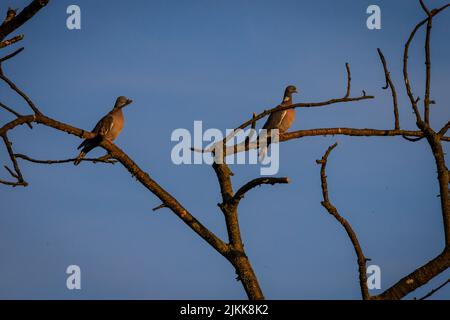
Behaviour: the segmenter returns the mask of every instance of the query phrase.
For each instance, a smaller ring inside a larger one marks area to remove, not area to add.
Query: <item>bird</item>
[[[96,135],[92,138],[86,139],[78,146],[77,150],[82,149],[78,156],[74,162],[74,165],[78,165],[88,152],[98,146],[103,139],[107,139],[108,141],[113,142],[118,136],[122,130],[124,125],[124,118],[123,114],[122,109],[132,103],[133,101],[129,99],[124,96],[119,96],[117,99],[113,108],[110,112],[101,119],[97,123],[92,131]]]
[[[263,127],[263,129],[267,130],[267,135],[262,135],[262,139],[267,137],[267,144],[260,149],[259,156],[259,160],[262,162],[264,159],[270,144],[271,130],[278,129],[278,133],[281,134],[285,132],[290,128],[293,123],[295,119],[295,110],[294,108],[288,109],[276,111],[270,114],[270,115]],[[298,93],[297,88],[293,85],[288,85],[285,90],[282,102],[277,108],[288,106],[292,104],[292,96],[294,93]]]

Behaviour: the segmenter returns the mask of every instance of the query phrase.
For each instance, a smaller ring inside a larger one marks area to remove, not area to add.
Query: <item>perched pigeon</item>
[[[117,97],[117,99],[113,109],[97,123],[95,127],[92,132],[97,135],[93,138],[84,140],[78,147],[77,149],[83,148],[75,161],[74,160],[74,165],[78,165],[87,153],[93,149],[98,146],[102,139],[106,139],[112,142],[116,139],[122,130],[124,125],[124,118],[122,108],[132,103],[132,100],[128,99],[123,96]]]
[[[272,112],[262,128],[267,130],[267,135],[260,135],[260,141],[267,138],[267,145],[260,148],[259,157],[260,161],[263,161],[267,152],[267,150],[271,142],[270,139],[272,129],[278,129],[280,134],[286,132],[291,126],[295,119],[295,109],[289,109],[283,110]],[[287,106],[292,104],[292,94],[297,92],[296,86],[290,85],[286,87],[282,102],[279,107]]]

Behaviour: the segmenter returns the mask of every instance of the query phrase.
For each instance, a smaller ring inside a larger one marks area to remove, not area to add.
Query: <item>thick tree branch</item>
[[[357,256],[357,260],[359,271],[359,279],[361,291],[362,296],[364,300],[370,299],[367,283],[366,266],[366,262],[367,260],[364,255],[356,234],[349,223],[340,215],[338,211],[331,203],[329,199],[327,178],[326,173],[326,168],[328,157],[333,149],[337,146],[337,142],[335,144],[329,147],[325,153],[321,160],[317,160],[317,163],[321,165],[321,183],[323,199],[321,203],[322,205],[328,212],[331,215],[342,225],[351,241]]]
[[[372,129],[346,128],[321,128],[317,129],[301,130],[285,133],[280,136],[280,141],[286,141],[303,137],[310,136],[342,135],[351,136],[380,137],[386,136],[402,136],[423,137],[425,136],[422,131],[402,130],[394,130]],[[445,141],[450,141],[450,137],[443,137],[442,140]]]
[[[49,0],[33,0],[30,4],[21,11],[18,15],[14,15],[13,17],[5,19],[5,21],[0,27],[0,41],[3,41],[7,36],[20,27],[26,22],[30,19],[40,10],[48,4]]]
[[[391,137],[400,136],[411,141],[417,141],[422,139],[426,136],[422,131],[416,130],[392,130],[386,129],[356,128],[319,128],[315,129],[308,129],[289,132],[279,135],[279,141],[282,142],[306,137],[323,136],[334,136],[338,135],[364,137]],[[253,149],[257,149],[258,147],[257,140],[248,144],[241,143],[241,144],[228,147],[224,152],[227,156],[235,153],[244,152]],[[441,141],[450,142],[450,137],[442,136]],[[408,137],[415,137],[418,138],[414,140]]]
[[[402,298],[411,292],[424,285],[439,274],[450,267],[450,255],[448,250],[444,251],[444,252],[403,278],[381,294],[374,297],[372,299],[385,300],[397,300]]]
[[[222,197],[222,203],[218,204],[224,215],[228,235],[230,250],[227,258],[234,267],[235,267],[238,278],[237,279],[241,281],[249,299],[254,300],[260,300],[264,299],[264,296],[253,268],[245,252],[240,230],[238,214],[238,202],[234,201],[233,189],[231,179],[232,173],[228,166],[224,163],[218,163],[214,162],[212,166],[218,179]]]

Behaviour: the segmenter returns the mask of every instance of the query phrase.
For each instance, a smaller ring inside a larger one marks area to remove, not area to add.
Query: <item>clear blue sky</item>
[[[417,1],[131,1],[58,1],[52,2],[22,28],[26,50],[3,68],[49,116],[88,130],[110,109],[117,95],[126,95],[135,101],[125,112],[126,126],[116,143],[202,222],[225,240],[224,218],[216,206],[220,193],[213,171],[209,166],[174,166],[170,160],[171,132],[177,128],[192,128],[194,120],[203,120],[205,127],[225,129],[235,127],[255,113],[279,103],[285,85],[294,84],[302,91],[295,101],[321,101],[345,94],[345,62],[351,63],[354,96],[364,90],[376,96],[376,100],[299,111],[292,130],[324,127],[393,128],[390,91],[383,91],[384,77],[375,48],[382,47],[398,90],[401,124],[404,129],[415,129],[413,117],[401,80],[401,61],[404,44],[413,26],[424,16]],[[329,159],[328,174],[331,200],[355,228],[367,257],[382,270],[383,290],[439,253],[445,245],[434,161],[426,142],[411,143],[397,137],[368,138],[314,137],[282,143],[280,176],[290,176],[291,185],[265,186],[251,192],[240,205],[240,222],[245,246],[267,299],[360,299],[355,253],[343,229],[322,208],[318,165],[314,164],[331,143],[341,142]],[[129,175],[121,165],[90,164],[49,166],[21,163],[29,188],[0,187],[0,298],[242,299],[246,297],[232,266],[168,210],[152,211],[160,202]],[[432,50],[432,98],[438,102],[432,109],[432,124],[438,129],[449,119],[449,36],[450,12],[446,12],[434,22]],[[32,131],[24,126],[10,133],[16,152],[43,159],[75,157],[78,138],[39,126]],[[416,94],[423,96],[424,65],[422,31],[411,49],[411,78]],[[82,31],[68,31],[65,25],[67,5],[78,4],[82,11]],[[65,268],[74,263],[82,269],[82,291],[67,291]],[[382,9],[382,30],[373,31],[366,29],[366,7],[377,3]],[[233,166],[235,187],[260,174],[257,166]],[[1,83],[1,101],[28,113],[26,106]],[[420,296],[443,282],[450,275],[449,270],[406,298]],[[1,17],[8,5],[21,8],[30,1],[2,0]],[[450,286],[434,297],[450,299]],[[4,150],[0,154],[1,164],[9,163]],[[1,113],[2,124],[11,116]],[[446,1],[430,1],[437,7]],[[101,149],[92,155],[102,155]]]

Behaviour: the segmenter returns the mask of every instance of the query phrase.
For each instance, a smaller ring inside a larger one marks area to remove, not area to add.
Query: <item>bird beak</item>
[[[133,102],[133,100],[129,99],[127,99],[126,104],[125,103],[124,107],[127,106]]]
[[[294,93],[298,93],[297,89],[296,91],[295,89]]]

